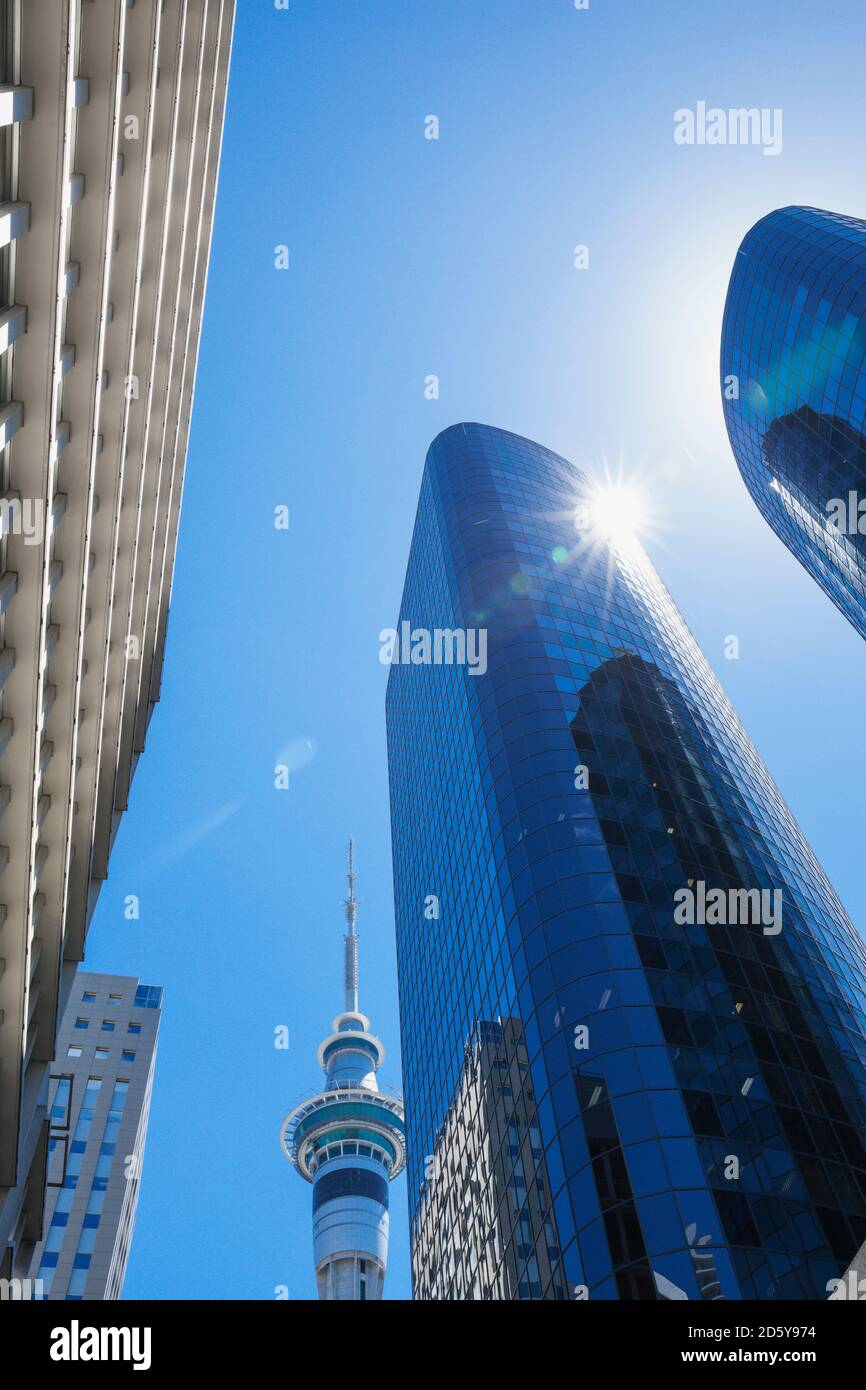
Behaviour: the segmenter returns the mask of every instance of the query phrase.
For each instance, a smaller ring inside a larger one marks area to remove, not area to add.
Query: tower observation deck
[[[400,1096],[380,1093],[376,1075],[386,1055],[381,1041],[372,1034],[370,1021],[358,1008],[358,945],[353,844],[350,840],[344,945],[344,1011],[333,1020],[331,1033],[320,1043],[316,1057],[326,1076],[323,1090],[291,1111],[283,1123],[280,1142],[288,1159],[313,1187],[313,1245],[319,1300],[380,1300],[387,1266],[389,1183],[405,1167],[404,1111]]]

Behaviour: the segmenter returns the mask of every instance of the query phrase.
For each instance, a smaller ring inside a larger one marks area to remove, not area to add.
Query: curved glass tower
[[[380,1300],[387,1266],[389,1183],[405,1166],[403,1107],[399,1097],[379,1093],[376,1074],[385,1057],[383,1043],[370,1032],[370,1020],[358,1010],[358,947],[353,849],[350,841],[344,948],[344,1011],[334,1019],[331,1032],[319,1046],[316,1057],[326,1076],[323,1091],[295,1108],[284,1121],[280,1138],[286,1156],[313,1188],[313,1247],[319,1300]]]
[[[730,441],[739,469],[764,518],[858,631],[866,637],[866,433],[866,221],[806,207],[787,207],[767,215],[748,232],[737,254],[727,296],[722,335],[721,366],[724,413]]]
[[[387,723],[415,1297],[442,1299],[823,1299],[866,1237],[866,950],[670,597],[638,545],[599,534],[590,483],[572,464],[525,438],[478,424],[460,424],[439,435],[427,455],[400,616],[410,646],[394,647],[387,694]],[[465,634],[452,653],[486,650],[485,663],[436,660],[435,630]]]

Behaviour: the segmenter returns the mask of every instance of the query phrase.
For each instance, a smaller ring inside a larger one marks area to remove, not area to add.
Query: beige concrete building
[[[209,252],[235,0],[0,0],[0,628],[0,1278],[23,1274],[42,1231],[48,1131],[47,1092],[58,1018],[75,971],[160,685],[184,465]]]

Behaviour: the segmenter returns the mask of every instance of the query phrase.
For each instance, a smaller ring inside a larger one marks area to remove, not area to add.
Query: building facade
[[[729,285],[722,333],[721,366],[724,413],[730,442],[743,478],[763,517],[861,635],[866,633],[866,221],[806,207],[785,207],[766,216],[749,231],[739,249]]]
[[[414,1283],[416,1296],[473,1299],[818,1299],[850,1263],[866,1232],[866,950],[670,597],[638,545],[599,533],[590,484],[571,464],[540,446],[502,430],[467,423],[444,431],[427,454],[400,615],[412,642],[392,651],[386,704]],[[484,1197],[453,1177],[479,1164]],[[458,662],[461,648],[486,649],[485,663]]]
[[[312,1185],[313,1249],[318,1295],[324,1301],[364,1301],[381,1299],[387,1267],[389,1224],[389,1184],[405,1166],[403,1110],[399,1095],[379,1092],[377,1073],[385,1057],[383,1043],[371,1033],[370,1020],[358,1010],[358,947],[353,849],[350,841],[344,948],[344,1011],[334,1019],[331,1032],[319,1046],[316,1057],[326,1076],[323,1090],[293,1109],[284,1122],[281,1133],[282,1151],[304,1179]]]
[[[79,971],[76,976],[61,1023],[50,1085],[50,1128],[44,1234],[32,1252],[29,1277],[36,1296],[51,1300],[111,1300],[120,1298],[136,1213],[152,1091],[163,989],[140,984],[138,979]]]
[[[522,1026],[517,1018],[498,1021],[481,1020],[465,1051],[457,1093],[436,1138],[435,1153],[424,1162],[424,1216],[418,1225],[414,1251],[415,1297],[421,1300],[468,1300],[475,1289],[484,1289],[486,1297],[502,1300],[549,1297],[564,1302],[568,1297],[552,1200]]]
[[[20,1275],[41,1235],[48,1138],[47,1089],[57,1026],[75,971],[159,690],[219,159],[234,4],[229,0],[0,0],[0,389],[0,961],[0,1278]]]

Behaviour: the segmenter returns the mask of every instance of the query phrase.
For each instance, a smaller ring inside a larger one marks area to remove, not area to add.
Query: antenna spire
[[[355,877],[353,840],[348,841],[348,870],[347,874],[348,896],[344,901],[347,929],[344,939],[344,972],[345,1012],[358,1013],[358,937],[356,931],[357,901],[355,894]]]

